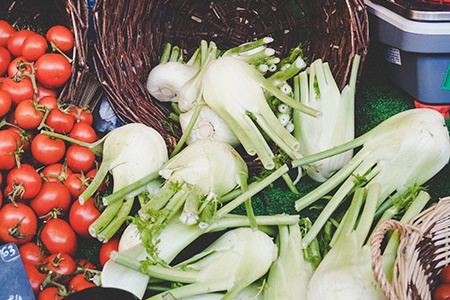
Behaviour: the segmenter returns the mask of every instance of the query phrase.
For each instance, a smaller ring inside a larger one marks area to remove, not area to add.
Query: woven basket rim
[[[386,220],[380,223],[375,230],[371,238],[372,269],[378,283],[386,297],[391,300],[422,299],[431,299],[431,292],[433,288],[437,283],[437,276],[442,268],[450,262],[449,248],[438,249],[440,243],[450,244],[450,196],[439,199],[439,201],[417,215],[408,225],[395,220]],[[395,261],[393,279],[390,283],[383,271],[383,267],[381,251],[381,246],[386,233],[395,230],[398,232],[400,241],[397,252],[397,257]]]

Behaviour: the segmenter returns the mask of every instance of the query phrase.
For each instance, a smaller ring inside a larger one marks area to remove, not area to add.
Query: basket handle
[[[413,229],[411,225],[404,224],[396,220],[385,220],[379,224],[372,235],[370,244],[372,260],[372,269],[374,273],[375,277],[387,299],[393,300],[397,300],[399,299],[395,292],[393,287],[387,278],[382,268],[382,262],[381,245],[383,241],[384,237],[388,231],[398,230],[399,236],[404,236],[405,234]]]

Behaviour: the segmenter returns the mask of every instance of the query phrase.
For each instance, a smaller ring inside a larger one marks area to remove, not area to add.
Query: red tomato
[[[79,201],[75,201],[72,205],[69,215],[69,222],[72,227],[76,233],[85,238],[91,238],[89,231],[89,226],[100,216],[100,212],[95,205],[95,200],[91,196],[83,205]]]
[[[44,253],[38,245],[34,242],[29,242],[24,244],[19,247],[19,252],[21,256],[23,262],[37,266],[37,265],[41,265],[45,260],[47,256]]]
[[[21,51],[22,55],[26,60],[31,61],[35,61],[47,51],[47,41],[45,37],[41,35],[36,33],[36,34],[29,35],[24,41],[22,45]]]
[[[52,128],[56,133],[67,134],[71,131],[74,125],[74,121],[71,115],[62,111],[58,108],[52,108],[46,119],[45,124]]]
[[[8,75],[9,77],[13,77],[17,75],[32,74],[32,68],[28,61],[22,56],[20,56],[11,60],[11,61],[8,67]]]
[[[445,283],[449,283],[450,285],[450,265],[445,265],[447,266],[444,266],[439,274],[439,279],[440,277],[441,282]]]
[[[74,292],[80,291],[91,287],[96,287],[96,284],[91,281],[88,280],[84,274],[76,274],[72,279],[69,284],[69,291]]]
[[[28,199],[32,198],[36,196],[40,190],[42,186],[42,179],[41,177],[34,167],[29,164],[24,163],[10,170],[6,178],[7,185],[11,187],[12,192],[11,194],[14,199]]]
[[[101,266],[103,267],[106,262],[110,259],[110,253],[113,251],[118,251],[119,242],[119,238],[114,238],[103,244],[102,245],[100,248],[99,255],[99,261]]]
[[[67,52],[71,51],[74,45],[74,35],[67,27],[60,25],[55,25],[48,30],[46,34],[46,38],[49,42],[53,42],[60,50],[67,53]]]
[[[35,235],[37,228],[37,220],[36,216],[31,208],[25,204],[21,203],[11,204],[13,203],[6,203],[0,210],[0,240],[6,243],[12,242],[18,245],[21,245],[30,241]]]
[[[67,275],[63,278],[53,278],[57,281],[62,283],[70,281],[71,277],[66,277],[73,274],[76,270],[76,264],[74,259],[69,254],[65,253],[56,253],[49,256],[46,261],[45,268],[52,271],[58,275]],[[53,219],[56,220],[58,219]]]
[[[17,124],[22,128],[26,130],[37,129],[41,123],[43,119],[44,115],[44,111],[38,105],[34,100],[24,100],[17,104],[14,113]]]
[[[33,133],[29,132],[26,131],[17,127],[10,127],[6,129],[6,130],[12,133],[15,138],[17,142],[19,147],[25,152],[29,151],[30,149],[31,142],[30,142],[33,138]]]
[[[34,92],[31,80],[29,77],[25,77],[18,81],[12,78],[8,77],[4,77],[0,79],[1,83],[0,84],[0,89],[10,94],[13,104],[16,105],[21,101],[29,99],[33,99]]]
[[[449,300],[450,298],[450,284],[448,284],[444,283],[437,286],[432,295],[433,300]]]
[[[30,35],[34,34],[36,33],[32,31],[27,29],[22,29],[11,34],[8,40],[7,44],[7,48],[13,56],[21,56],[22,54],[22,46],[25,39]]]
[[[42,86],[41,84],[37,83],[37,89],[36,100],[40,102],[42,101],[43,97],[50,96],[54,97],[56,100],[57,94],[56,90],[47,88]]]
[[[17,31],[12,27],[13,26],[4,20],[0,20],[0,46],[2,47],[6,47],[9,39],[11,35],[12,34]]]
[[[71,203],[72,199],[69,191],[63,183],[59,182],[43,182],[42,186],[40,190],[36,196],[30,200],[29,204],[34,211],[38,217],[42,217],[50,213],[52,210],[57,209],[61,211],[64,215],[69,210]]]
[[[73,199],[77,199],[81,194],[87,187],[90,180],[90,179],[79,173],[73,173],[67,177],[64,183],[64,184],[68,189],[73,198]]]
[[[69,168],[74,172],[82,173],[80,172],[86,173],[92,169],[95,165],[95,156],[91,149],[75,144],[71,144],[68,148],[65,155],[67,162]]]
[[[32,265],[33,264],[24,263],[25,270],[27,274],[31,287],[35,295],[38,295],[41,290],[41,286],[43,282],[46,277],[46,274],[39,272],[39,271],[36,266]]]
[[[33,139],[31,145],[31,152],[34,158],[41,164],[46,165],[53,164],[59,162],[64,156],[66,149],[65,143],[61,139],[53,138],[39,132]]]
[[[42,175],[45,181],[58,181],[64,183],[67,177],[73,173],[70,169],[68,169],[66,164],[60,163],[56,163],[47,166],[41,171],[41,175]]]
[[[0,47],[0,76],[3,76],[6,72],[7,71],[12,59],[10,52],[5,48],[4,47]]]
[[[9,111],[12,105],[12,102],[11,97],[7,92],[0,90],[0,118],[4,117]]]
[[[9,170],[16,166],[16,156],[20,154],[17,153],[19,144],[14,134],[8,130],[0,130],[0,170]]]
[[[71,75],[71,69],[72,67],[68,60],[63,55],[56,53],[46,53],[37,60],[35,64],[36,72],[35,71],[36,80],[40,82],[44,86],[48,88],[57,88],[65,84]]]
[[[70,133],[69,132],[69,137],[85,142],[90,143],[95,142],[98,138],[94,128],[89,124],[88,123],[83,121],[80,121],[75,123]]]
[[[93,114],[86,108],[78,107],[80,106],[75,106],[70,109],[69,112],[73,117],[75,121],[76,122],[83,121],[87,123],[92,126],[93,122]]]
[[[37,300],[60,300],[64,299],[63,292],[62,294],[58,287],[52,286],[47,286],[49,287],[45,287],[41,292],[40,291],[36,299]]]
[[[56,109],[58,109],[58,101],[56,97],[52,96],[44,96],[39,100],[39,104],[43,105],[49,109],[51,110]]]
[[[96,270],[96,268],[94,264],[90,261],[84,258],[80,258],[76,260],[77,267],[84,269],[92,270]]]
[[[54,219],[50,219],[43,227],[40,233],[40,238],[43,244],[48,251],[53,254],[63,253],[72,256],[76,255],[77,247],[77,237],[75,232],[67,221],[62,219],[56,218]]]

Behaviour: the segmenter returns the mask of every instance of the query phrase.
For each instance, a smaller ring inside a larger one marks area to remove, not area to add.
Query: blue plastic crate
[[[379,4],[365,0],[369,14],[370,36],[372,42],[380,43],[384,52],[384,66],[386,70],[386,75],[398,86],[420,102],[433,105],[438,104],[450,105],[450,21],[419,21],[408,19]]]

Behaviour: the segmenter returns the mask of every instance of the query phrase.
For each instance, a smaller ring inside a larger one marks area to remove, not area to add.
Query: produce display
[[[54,26],[43,35],[28,29],[17,29],[5,21],[0,21],[0,200],[0,244],[15,243],[18,247],[36,299],[61,299],[93,287],[120,288],[141,299],[386,299],[371,268],[370,237],[378,223],[393,219],[406,223],[437,201],[428,193],[426,184],[447,166],[450,159],[450,137],[444,116],[432,109],[406,109],[359,133],[355,126],[355,103],[360,57],[355,55],[348,84],[340,91],[328,63],[320,59],[310,62],[303,55],[301,47],[294,48],[287,57],[280,57],[270,46],[274,39],[268,37],[227,49],[219,49],[213,41],[202,41],[191,58],[176,45],[166,45],[159,62],[144,79],[149,93],[170,108],[172,121],[180,125],[182,133],[174,149],[170,148],[157,130],[141,123],[127,123],[104,133],[96,132],[93,113],[89,108],[62,103],[58,99],[59,92],[70,77],[74,36],[67,27]],[[269,214],[256,213],[254,200],[276,186],[292,199],[290,210]],[[391,280],[399,239],[392,233],[383,247],[385,273]],[[306,194],[298,192],[306,180],[314,183]],[[433,294],[438,295],[447,287],[444,282]]]

